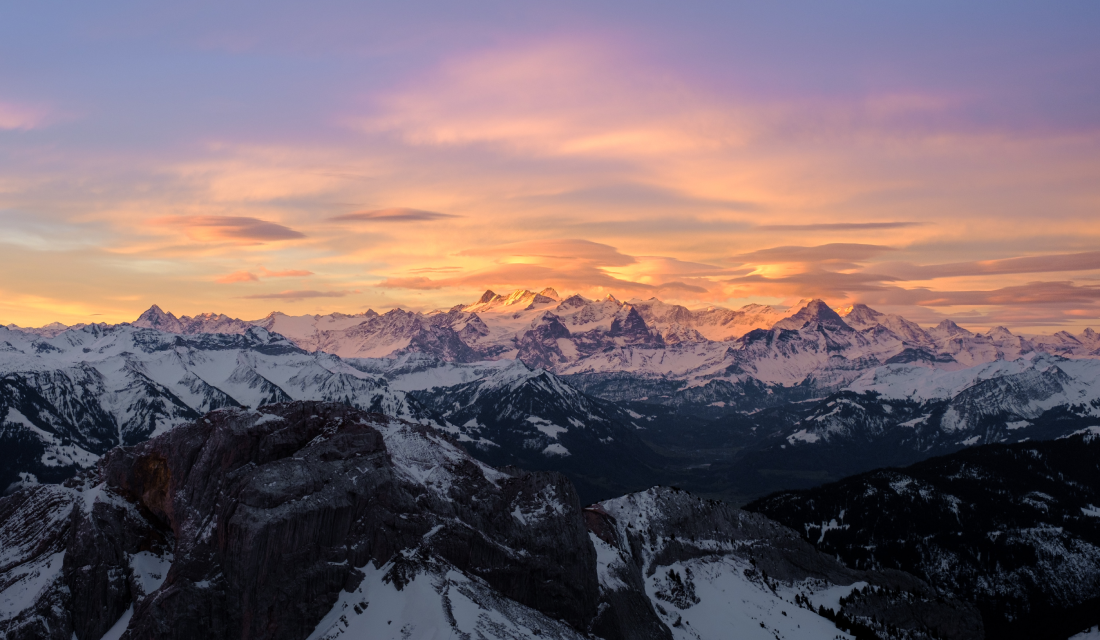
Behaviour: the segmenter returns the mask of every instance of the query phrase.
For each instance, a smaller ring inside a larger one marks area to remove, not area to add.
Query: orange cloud
[[[922,303],[984,306],[981,314],[1031,319],[1096,317],[1086,280],[1099,276],[1096,172],[1100,137],[1093,131],[968,129],[950,116],[957,99],[911,92],[861,95],[755,95],[669,67],[628,43],[590,39],[528,41],[476,53],[455,52],[435,69],[408,73],[400,85],[372,89],[361,101],[333,106],[359,133],[332,137],[272,134],[265,141],[202,133],[207,143],[179,151],[43,154],[0,175],[0,226],[8,231],[0,255],[27,274],[26,289],[59,299],[92,300],[93,294],[60,289],[68,275],[44,276],[7,248],[21,236],[28,251],[74,251],[60,239],[78,238],[82,254],[66,253],[67,272],[86,274],[99,267],[113,290],[127,293],[173,291],[175,307],[252,316],[267,312],[270,299],[297,301],[296,312],[359,311],[361,305],[450,306],[461,289],[555,286],[584,293],[660,294],[687,304],[742,304],[816,295],[902,306]],[[1042,288],[1012,274],[1073,271],[1071,288],[1054,289],[1077,301],[1059,315],[1027,314]],[[208,282],[259,283],[269,278],[309,276],[314,270],[325,275],[314,289],[237,298]],[[0,128],[41,127],[41,117],[0,105]],[[378,208],[374,203],[412,203],[421,208]],[[299,265],[297,270],[273,271],[256,264]],[[148,211],[173,213],[150,221]]]
[[[274,300],[299,301],[314,298],[341,298],[349,295],[362,293],[358,290],[337,290],[329,291],[307,290],[290,290],[274,293],[256,294],[244,296],[240,296],[241,299],[260,300]]]
[[[201,242],[224,241],[250,243],[302,239],[305,235],[286,226],[252,217],[199,215],[201,216],[179,216],[158,218],[151,221],[153,225],[181,228],[190,239]]]
[[[255,274],[245,271],[238,271],[215,279],[215,282],[224,284],[228,284],[240,282],[258,281],[259,277]]]
[[[755,229],[765,231],[783,231],[796,232],[800,231],[819,232],[842,232],[892,230],[924,226],[931,224],[926,222],[900,221],[898,222],[843,223],[784,224],[757,225]]]
[[[313,272],[304,270],[294,270],[272,271],[260,265],[258,274],[247,271],[239,271],[222,276],[214,281],[218,283],[229,284],[243,282],[259,281],[262,278],[305,277],[314,275]]]
[[[579,261],[601,266],[621,266],[635,263],[635,258],[621,253],[614,247],[601,243],[580,239],[548,239],[541,240],[517,242],[461,251],[456,255],[500,259],[506,262],[518,261],[561,260]]]
[[[732,256],[729,260],[739,263],[767,264],[790,263],[825,263],[840,262],[849,263],[864,260],[895,249],[887,246],[856,243],[832,243],[818,246],[781,246],[755,251],[750,253]]]
[[[306,277],[314,275],[313,272],[305,270],[291,270],[273,271],[266,268],[261,265],[259,268],[261,276],[265,278],[298,277]]]
[[[1081,253],[1018,257],[995,260],[977,261],[921,266],[903,263],[879,265],[879,269],[913,280],[920,280],[975,275],[997,275],[1078,271],[1093,271],[1100,270],[1100,251],[1079,252]]]
[[[632,153],[650,156],[718,148],[725,139],[741,137],[727,112],[702,100],[692,89],[666,75],[632,67],[621,59],[622,54],[597,41],[572,40],[548,41],[518,49],[494,50],[449,61],[434,73],[378,99],[379,115],[355,120],[356,127],[372,132],[395,132],[415,145],[461,145],[487,142],[525,151],[561,155],[615,155]]]
[[[407,208],[391,208],[381,210],[363,211],[340,215],[328,218],[333,221],[346,222],[411,222],[430,221],[460,217],[454,215]]]

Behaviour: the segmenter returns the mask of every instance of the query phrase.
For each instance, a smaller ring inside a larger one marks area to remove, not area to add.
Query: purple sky
[[[0,262],[8,275],[0,284],[0,323],[131,319],[153,301],[178,313],[217,311],[253,318],[275,308],[294,313],[447,306],[492,289],[557,287],[560,292],[651,297],[693,305],[785,304],[812,295],[836,304],[863,301],[928,323],[948,315],[977,328],[1000,324],[1031,332],[1096,325],[1100,310],[1100,3],[734,3],[710,3],[274,3],[26,3],[0,8]]]

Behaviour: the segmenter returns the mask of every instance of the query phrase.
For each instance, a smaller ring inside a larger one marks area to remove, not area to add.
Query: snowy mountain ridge
[[[1100,338],[1093,331],[1026,339],[1001,328],[977,335],[947,320],[930,329],[859,304],[836,310],[820,300],[804,301],[785,314],[769,308],[691,310],[657,301],[590,300],[548,289],[499,295],[490,291],[472,304],[426,314],[403,311],[294,317],[275,313],[255,324],[212,314],[178,318],[154,306],[133,324],[95,324],[36,332],[0,327],[0,443],[5,447],[0,488],[31,479],[57,481],[90,464],[113,445],[137,443],[214,408],[302,400],[336,401],[442,427],[474,455],[493,464],[563,471],[592,499],[635,490],[658,469],[677,466],[641,442],[663,437],[676,449],[683,429],[701,429],[709,443],[684,452],[684,465],[708,465],[731,454],[705,453],[726,448],[784,470],[828,458],[846,462],[820,469],[828,478],[864,470],[871,461],[905,463],[979,444],[1053,438],[1093,425],[1100,415]],[[772,487],[758,478],[720,486],[745,486],[743,496]],[[710,336],[758,325],[730,340],[711,340]],[[592,473],[606,461],[608,474]]]
[[[674,378],[698,387],[720,379],[737,385],[751,379],[769,385],[792,386],[812,380],[815,385],[839,390],[873,367],[900,363],[945,370],[961,369],[1040,352],[1070,358],[1100,358],[1100,335],[1088,328],[1076,337],[1067,332],[1024,338],[1001,326],[984,333],[969,332],[948,319],[928,329],[894,314],[884,314],[859,303],[834,310],[821,300],[804,301],[784,312],[768,306],[749,305],[739,310],[716,308],[693,310],[652,299],[621,302],[610,295],[599,301],[575,295],[564,298],[548,287],[539,293],[521,289],[504,296],[488,290],[476,303],[423,313],[394,309],[381,315],[371,310],[356,315],[290,316],[275,312],[257,321],[244,321],[213,313],[178,318],[154,305],[134,322],[133,326],[186,335],[210,333],[245,334],[254,326],[280,335],[304,351],[321,351],[345,358],[396,359],[421,352],[446,362],[469,363],[513,359],[563,375],[605,376],[626,373],[643,378]],[[30,330],[9,328],[9,333],[29,339],[50,339],[66,332],[57,324]]]
[[[652,298],[645,300],[636,298],[621,302],[609,294],[603,300],[591,300],[576,294],[563,299],[552,287],[538,293],[519,289],[504,296],[489,290],[475,303],[422,313],[404,312],[421,318],[447,316],[449,324],[460,331],[469,322],[486,324],[494,334],[508,333],[532,322],[542,311],[552,311],[560,317],[570,317],[569,327],[577,333],[600,327],[610,330],[609,317],[626,307],[635,309],[651,331],[661,336],[665,344],[712,341],[723,342],[734,340],[755,329],[785,328],[800,329],[806,321],[825,313],[857,330],[879,327],[889,330],[908,342],[926,344],[961,336],[984,335],[996,343],[1027,341],[1043,350],[1063,350],[1078,355],[1098,355],[1094,351],[1100,348],[1100,334],[1087,328],[1077,337],[1065,331],[1019,339],[1004,327],[997,327],[983,334],[976,334],[960,327],[951,320],[945,320],[935,327],[923,328],[899,315],[881,313],[861,303],[830,309],[820,300],[804,300],[786,310],[758,304],[750,304],[736,310],[713,306],[694,310]],[[133,322],[136,326],[178,333],[243,333],[252,324],[284,335],[296,343],[309,343],[310,335],[344,331],[400,309],[381,314],[372,310],[357,314],[332,313],[325,315],[289,316],[280,312],[273,312],[261,320],[245,321],[214,313],[177,317],[154,305]],[[11,324],[9,328],[46,335],[59,333],[67,327],[56,322],[41,328],[21,329]]]
[[[57,481],[72,474],[75,467],[87,467],[113,446],[139,443],[216,408],[254,406],[300,399],[334,401],[413,420],[427,420],[428,414],[404,392],[389,389],[385,380],[364,372],[327,353],[307,353],[280,336],[251,325],[243,334],[179,334],[125,325],[89,325],[48,338],[0,328],[0,343],[8,346],[0,355],[0,442],[4,448],[0,482],[7,486],[18,472],[32,472],[45,481]]]
[[[797,533],[763,517],[672,489],[654,489],[583,509],[570,483],[561,474],[492,468],[476,461],[433,429],[332,403],[294,402],[253,409],[232,408],[215,411],[137,446],[114,449],[96,469],[63,485],[32,485],[0,499],[0,629],[5,638],[248,638],[259,628],[271,640],[472,637],[500,640],[531,638],[632,640],[636,638],[718,640],[736,630],[739,637],[767,639],[853,638],[852,632],[874,629],[876,638],[891,638],[964,640],[981,636],[982,623],[975,609],[957,600],[931,597],[929,584],[899,572],[853,571],[799,539]]]
[[[833,310],[821,300],[804,301],[785,311],[762,305],[750,305],[734,311],[717,307],[692,310],[655,299],[620,301],[611,296],[595,301],[576,295],[563,298],[551,287],[537,293],[522,289],[503,296],[488,290],[476,303],[423,313],[394,309],[382,314],[369,310],[363,313],[295,316],[274,312],[259,320],[245,321],[214,313],[177,317],[154,305],[133,322],[133,326],[186,335],[209,333],[244,334],[254,325],[281,335],[303,350],[327,352],[345,358],[396,358],[408,353],[428,353],[447,361],[464,363],[513,358],[560,374],[630,372],[640,375],[684,378],[698,381],[741,374],[772,384],[797,384],[811,374],[825,369],[844,378],[843,368],[867,369],[868,365],[907,362],[939,368],[962,368],[999,360],[1013,360],[1034,351],[1074,358],[1100,358],[1100,335],[1089,329],[1076,336],[1064,331],[1052,335],[1021,337],[1000,326],[983,333],[973,333],[948,320],[927,329],[898,315],[881,313],[861,303]],[[55,323],[34,330],[8,326],[10,332],[50,339],[67,331],[64,325]]]

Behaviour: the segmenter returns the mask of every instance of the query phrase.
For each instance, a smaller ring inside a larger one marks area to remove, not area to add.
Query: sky
[[[106,2],[4,3],[0,13],[0,325],[130,321],[153,303],[179,315],[213,311],[252,320],[275,310],[293,314],[437,308],[472,302],[484,291],[550,287],[591,297],[657,298],[689,307],[788,304],[815,296],[837,307],[859,301],[928,325],[947,317],[976,330],[1001,325],[1026,333],[1100,326],[1100,3],[855,1],[711,2],[344,2]]]

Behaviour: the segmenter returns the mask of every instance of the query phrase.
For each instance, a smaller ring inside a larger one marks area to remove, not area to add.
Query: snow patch
[[[134,606],[131,604],[129,608],[125,611],[116,623],[102,636],[101,640],[119,640],[127,629],[134,612]]]
[[[565,447],[558,443],[554,443],[546,447],[542,450],[542,454],[549,456],[569,456],[572,454]]]
[[[568,429],[557,425],[547,420],[534,416],[530,416],[525,420],[534,425],[536,429],[552,439],[558,439],[558,435],[568,431]]]
[[[806,429],[802,429],[788,436],[787,441],[793,446],[796,442],[815,443],[821,440],[820,436],[814,433],[810,433]]]
[[[597,570],[601,591],[608,592],[626,590],[630,587],[612,571],[616,569],[625,570],[626,566],[618,549],[612,546],[590,532],[589,536],[597,554]]]
[[[332,608],[306,640],[409,640],[446,640],[450,638],[488,638],[513,639],[539,637],[551,640],[582,640],[582,636],[563,623],[553,620],[541,613],[500,596],[483,582],[441,562],[432,562],[414,575],[398,590],[391,575],[395,565],[392,561],[376,569],[371,563],[360,569],[366,576],[353,592],[342,591]]]
[[[160,588],[173,562],[172,554],[166,554],[159,556],[148,551],[144,551],[130,556],[130,564],[135,580],[146,596]]]

